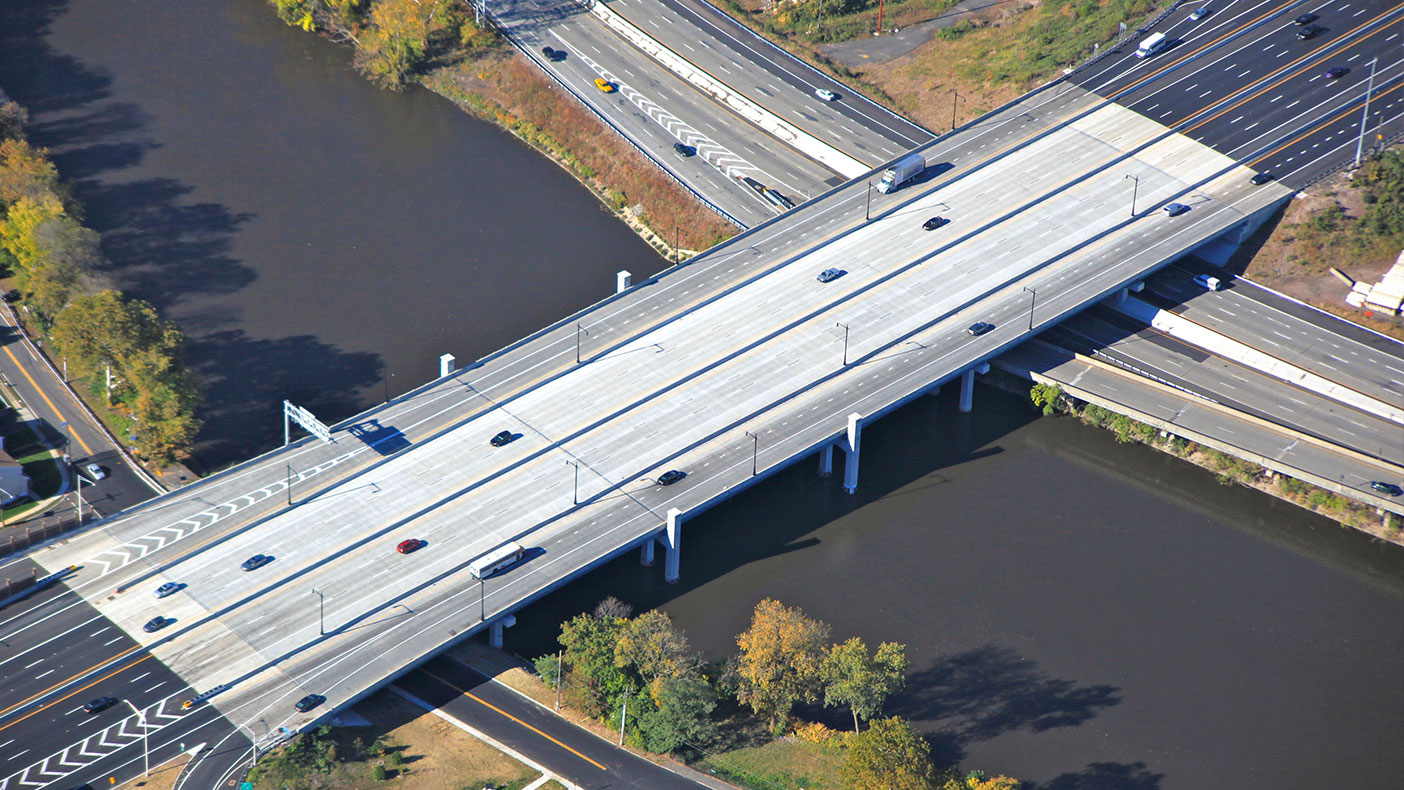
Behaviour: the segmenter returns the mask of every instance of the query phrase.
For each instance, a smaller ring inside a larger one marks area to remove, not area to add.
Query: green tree
[[[598,717],[614,710],[634,685],[629,673],[615,662],[615,646],[625,625],[624,619],[612,616],[597,617],[587,614],[581,614],[563,624],[558,640],[565,649],[565,661],[571,672],[573,698],[589,716]]]
[[[821,676],[824,686],[825,706],[849,706],[852,714],[856,734],[859,730],[859,719],[869,720],[879,713],[887,698],[903,687],[908,666],[904,645],[887,642],[881,644],[875,655],[869,656],[866,645],[860,638],[854,637],[829,649],[821,666]]]
[[[632,667],[647,684],[665,678],[690,678],[700,676],[702,660],[689,644],[686,637],[673,623],[667,614],[654,609],[626,622],[616,644],[616,664],[622,667]]]
[[[769,721],[772,731],[777,731],[784,723],[795,703],[817,701],[821,682],[819,674],[830,630],[826,624],[809,618],[798,608],[790,608],[772,599],[764,599],[755,607],[750,628],[736,638],[741,651],[736,664],[738,700]]]
[[[1018,790],[1023,785],[1020,781],[1012,777],[1004,776],[986,777],[982,771],[972,771],[965,775],[961,775],[953,771],[940,785],[941,790]]]
[[[40,313],[46,325],[64,308],[88,272],[96,268],[101,261],[98,234],[66,216],[60,215],[39,224],[34,230],[33,239],[41,255],[32,265],[24,282],[24,287],[29,305]]]
[[[376,0],[370,12],[370,27],[362,37],[358,58],[362,69],[378,82],[389,87],[399,87],[404,83],[406,76],[422,62],[427,50],[429,34],[442,0]]]
[[[44,251],[37,235],[38,228],[45,223],[62,215],[64,211],[62,204],[56,196],[49,194],[37,198],[21,197],[7,207],[5,220],[0,225],[0,242],[14,258],[22,271],[16,273],[24,277],[43,260]]]
[[[710,717],[717,704],[716,695],[711,686],[701,679],[667,677],[658,682],[653,697],[654,705],[639,715],[638,729],[644,748],[655,753],[672,752],[684,745],[704,746],[716,738],[717,726]]]
[[[853,788],[891,790],[930,790],[935,786],[937,775],[930,756],[929,746],[925,740],[916,735],[908,724],[899,717],[873,721],[868,729],[854,737],[850,744],[846,761],[841,770],[841,777],[847,787]]]
[[[1041,409],[1044,416],[1051,416],[1058,410],[1064,394],[1058,384],[1035,383],[1031,389],[1030,393],[1033,404]]]

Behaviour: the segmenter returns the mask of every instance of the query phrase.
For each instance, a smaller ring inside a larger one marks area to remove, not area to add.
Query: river
[[[686,524],[680,585],[626,557],[522,611],[508,645],[529,657],[552,650],[555,624],[610,594],[671,613],[710,659],[726,656],[758,599],[773,596],[831,624],[835,637],[906,643],[913,673],[888,710],[917,722],[942,760],[1019,776],[1049,790],[1356,787],[1397,789],[1404,774],[1404,552],[1249,490],[1218,485],[1210,474],[1066,419],[1036,419],[1017,396],[982,387],[972,416],[957,413],[951,393],[914,404],[865,430],[863,473],[855,497],[801,464]],[[349,52],[279,24],[263,1],[4,2],[0,2],[0,85],[33,111],[35,141],[50,147],[103,235],[114,282],[180,321],[192,339],[191,359],[209,383],[208,425],[198,451],[204,467],[220,466],[277,443],[279,399],[291,398],[334,420],[433,377],[443,351],[472,360],[608,293],[618,268],[648,274],[664,264],[558,168],[430,93],[378,91],[348,69]]]

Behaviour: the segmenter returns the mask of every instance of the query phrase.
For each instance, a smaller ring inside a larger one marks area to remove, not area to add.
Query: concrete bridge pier
[[[440,378],[450,375],[453,372],[456,359],[453,354],[446,353],[441,355],[439,359],[440,365]]]
[[[654,562],[654,552],[656,540],[651,536],[640,548],[640,565],[647,567],[652,566]]]
[[[616,293],[622,293],[631,287],[631,273],[626,270],[622,270],[616,273]]]
[[[515,616],[509,614],[492,622],[489,628],[489,645],[499,649],[503,647],[503,633],[505,628],[510,627],[516,624],[516,620]]]
[[[964,413],[971,413],[973,406],[973,385],[975,373],[984,374],[990,370],[989,363],[980,363],[980,364],[963,372],[961,376],[961,387],[959,403],[959,410]]]
[[[832,472],[833,452],[834,446],[831,444],[824,446],[820,451],[818,465],[818,473],[821,478],[831,477]]]
[[[859,464],[859,451],[861,439],[861,424],[862,416],[856,412],[849,415],[847,433],[842,445],[845,453],[844,489],[850,494],[855,493],[857,481]]]
[[[1143,290],[1145,285],[1144,281],[1139,281],[1126,287],[1119,289],[1115,294],[1115,303],[1120,304],[1125,303],[1128,298],[1130,293],[1134,292],[1138,293]]]
[[[667,525],[664,532],[665,556],[665,565],[664,580],[668,583],[676,583],[679,578],[680,544],[680,531],[682,523],[682,512],[675,508],[670,508],[667,512]]]

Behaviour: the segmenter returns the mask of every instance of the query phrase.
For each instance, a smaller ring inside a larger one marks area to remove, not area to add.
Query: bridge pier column
[[[631,287],[631,273],[626,270],[622,270],[616,273],[616,293],[621,293]]]
[[[1121,304],[1125,303],[1129,295],[1130,290],[1129,287],[1123,287],[1116,292],[1115,301],[1117,304]]]
[[[985,362],[964,371],[961,376],[961,387],[959,405],[959,410],[964,413],[971,413],[973,406],[973,385],[975,373],[984,374],[990,370],[989,363]]]
[[[820,477],[826,478],[832,475],[833,451],[834,448],[832,444],[827,444],[819,451],[818,469],[818,473]]]
[[[855,493],[857,483],[859,463],[859,453],[861,438],[861,424],[862,416],[857,413],[851,413],[848,417],[848,423],[847,434],[844,440],[845,460],[844,489],[850,494]]]
[[[515,625],[516,619],[514,615],[507,615],[493,622],[489,627],[489,645],[499,649],[503,647],[503,633],[505,628]]]
[[[441,354],[439,359],[440,363],[440,378],[445,377],[451,374],[454,370],[455,356],[451,354]]]
[[[640,553],[640,561],[641,565],[647,567],[653,565],[654,561],[655,538],[651,537],[641,546]]]
[[[664,532],[665,554],[665,567],[664,580],[668,583],[676,583],[679,578],[680,544],[682,517],[681,511],[676,508],[670,508],[667,512],[667,525]]]
[[[941,391],[941,385],[938,384],[927,391],[926,394],[931,397],[938,397]]]

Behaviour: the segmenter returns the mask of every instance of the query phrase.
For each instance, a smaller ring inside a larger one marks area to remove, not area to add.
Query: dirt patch
[[[138,777],[118,786],[119,790],[172,790],[181,772],[191,759],[189,753],[184,753],[176,758],[160,765],[152,768],[149,778]]]
[[[1278,216],[1264,226],[1229,260],[1228,267],[1254,281],[1376,331],[1404,340],[1404,319],[1382,315],[1377,311],[1351,307],[1343,301],[1351,286],[1329,272],[1333,266],[1359,282],[1376,283],[1393,264],[1401,250],[1387,237],[1367,235],[1355,227],[1367,207],[1361,190],[1351,185],[1349,173],[1341,173],[1315,186],[1311,192],[1292,200]]]

